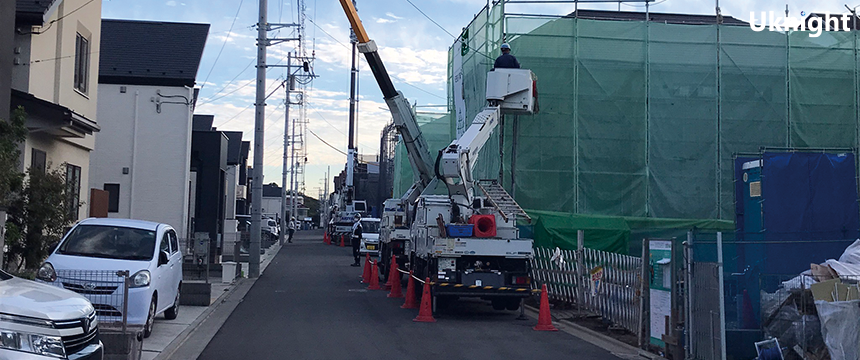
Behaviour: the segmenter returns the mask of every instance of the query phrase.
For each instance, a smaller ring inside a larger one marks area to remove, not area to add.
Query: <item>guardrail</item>
[[[535,248],[535,255],[532,265],[532,276],[536,287],[546,283],[549,298],[577,305],[581,311],[594,313],[631,332],[636,333],[640,330],[641,314],[641,284],[642,262],[640,258],[591,249],[569,250]]]

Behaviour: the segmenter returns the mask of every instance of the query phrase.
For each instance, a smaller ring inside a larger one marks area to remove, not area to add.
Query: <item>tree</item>
[[[23,108],[19,107],[12,112],[10,121],[4,121],[0,118],[0,207],[6,207],[16,192],[17,193],[23,184],[24,174],[18,170],[20,155],[19,144],[25,140],[27,134],[27,130],[25,125],[26,115]]]
[[[21,153],[18,147],[27,137],[26,120],[26,112],[20,107],[14,110],[9,121],[0,121],[0,206],[7,208],[6,237],[5,242],[9,249],[3,262],[7,266],[13,261],[17,262],[18,272],[24,266],[32,269],[38,266],[58,242],[65,230],[73,221],[70,209],[73,205],[76,210],[81,204],[72,204],[73,199],[68,196],[65,175],[61,169],[49,169],[44,172],[38,170],[28,169],[27,177],[18,170]]]
[[[50,169],[44,172],[30,168],[22,190],[11,202],[8,210],[9,218],[7,225],[7,243],[10,251],[6,254],[7,260],[16,259],[18,271],[23,267],[31,269],[37,268],[58,243],[65,231],[74,221],[70,207],[78,208],[80,203],[72,204],[67,192],[65,173],[60,169]]]

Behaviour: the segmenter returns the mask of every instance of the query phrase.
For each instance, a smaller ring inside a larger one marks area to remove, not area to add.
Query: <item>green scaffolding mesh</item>
[[[763,148],[858,148],[858,140],[858,49],[859,32],[825,32],[813,39],[808,32],[756,32],[743,25],[687,25],[637,21],[597,20],[568,17],[551,18],[504,13],[502,4],[483,9],[461,35],[468,48],[452,47],[449,52],[449,105],[452,115],[456,107],[452,77],[456,51],[462,54],[466,120],[470,121],[485,105],[485,81],[503,39],[509,43],[523,67],[530,69],[537,75],[540,113],[528,116],[505,116],[500,132],[503,140],[487,143],[475,178],[498,178],[502,169],[502,182],[523,208],[576,214],[663,219],[734,220],[733,158],[740,153],[758,153]],[[456,116],[437,119],[448,124],[449,135],[456,135]]]

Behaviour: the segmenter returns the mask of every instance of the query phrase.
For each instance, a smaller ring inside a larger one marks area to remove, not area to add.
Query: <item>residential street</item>
[[[417,310],[400,309],[403,299],[387,299],[387,291],[367,291],[359,281],[360,268],[351,267],[350,249],[323,244],[321,231],[301,231],[291,244],[286,244],[208,345],[198,359],[386,359],[423,358],[494,359],[555,359],[572,356],[600,360],[618,359],[606,351],[563,332],[534,332],[535,319],[516,320],[517,312],[495,312],[489,305],[473,300],[461,300],[454,310],[442,312],[435,323],[416,323],[411,320],[417,315]]]

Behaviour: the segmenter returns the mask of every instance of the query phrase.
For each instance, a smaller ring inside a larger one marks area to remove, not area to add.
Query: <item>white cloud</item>
[[[396,21],[394,20],[384,18],[375,18],[376,23],[384,24],[387,23],[392,23]]]
[[[167,1],[166,4],[168,6],[174,7],[178,5],[177,4],[176,1],[170,0],[172,1]]]
[[[393,19],[398,20],[405,19],[402,17],[397,16],[390,12],[386,12],[386,14],[385,15]]]

